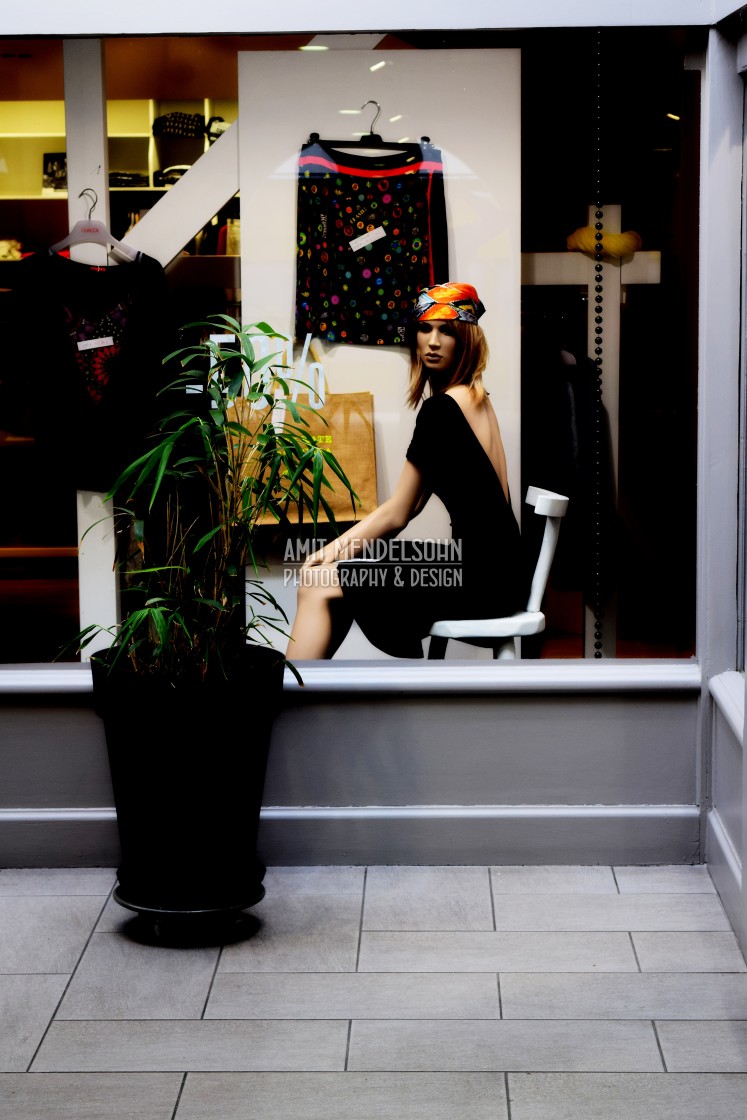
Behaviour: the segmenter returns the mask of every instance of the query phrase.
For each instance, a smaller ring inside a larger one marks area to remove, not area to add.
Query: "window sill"
[[[287,669],[285,676],[285,691],[290,694],[307,695],[312,693],[489,694],[496,693],[662,691],[698,691],[702,682],[701,668],[696,661],[579,661],[453,662],[392,661],[300,662],[296,664],[304,682],[302,687]],[[88,694],[92,690],[90,670],[86,664],[45,665],[0,666],[0,695],[43,694]],[[736,691],[734,684],[722,685],[717,677],[710,685],[715,697],[726,689],[733,710]],[[739,674],[723,674],[722,678],[734,675],[741,681]]]

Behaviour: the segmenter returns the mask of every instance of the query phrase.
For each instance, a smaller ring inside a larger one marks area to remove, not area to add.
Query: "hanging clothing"
[[[348,155],[320,141],[304,146],[298,161],[296,337],[303,340],[308,333],[331,342],[370,345],[399,345],[405,342],[405,331],[412,307],[421,289],[448,280],[448,254],[442,159],[438,149],[423,143],[420,159],[401,153]]]
[[[161,263],[143,253],[130,263],[101,268],[77,262],[55,253],[37,253],[19,262],[16,294],[20,337],[33,329],[38,343],[19,371],[34,399],[36,445],[50,478],[71,483],[76,489],[108,492],[125,466],[142,451],[142,439],[156,425],[157,395],[165,380],[162,360],[174,347],[167,283]]]
[[[558,590],[581,590],[590,601],[596,593],[605,598],[616,584],[617,521],[608,415],[597,391],[597,368],[592,359],[581,356],[563,362],[560,348],[538,345],[525,347],[522,375],[522,476],[526,484],[543,487],[568,496],[570,501],[560,534],[549,583]],[[528,516],[523,532],[529,554],[539,552],[542,530],[541,519]]]
[[[407,457],[422,473],[426,489],[439,496],[451,517],[452,541],[440,542],[442,555],[431,556],[427,548],[437,542],[392,541],[393,553],[389,559],[342,561],[337,565],[345,603],[368,640],[389,655],[406,658],[422,658],[422,640],[437,619],[498,617],[511,614],[525,607],[528,583],[517,522],[493,465],[457,401],[445,391],[428,398],[421,406]]]

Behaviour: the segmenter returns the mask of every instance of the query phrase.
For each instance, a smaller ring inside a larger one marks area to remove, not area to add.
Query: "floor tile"
[[[747,1022],[665,1022],[656,1023],[667,1069],[672,1072],[747,1073]],[[745,1097],[745,1112],[747,1115],[747,1097]]]
[[[9,897],[4,898],[0,910],[0,973],[69,973],[73,970],[91,932],[102,906],[101,897]]]
[[[338,1071],[344,1068],[348,1029],[347,1021],[244,1021],[95,1022],[56,1022],[52,1024],[32,1067],[34,1072],[75,1071],[204,1071],[217,1070],[253,1071],[272,1070],[305,1071]]]
[[[680,974],[670,973],[598,974],[507,974],[501,977],[502,1017],[520,1019],[714,1019],[747,1019],[747,975]]]
[[[95,933],[85,951],[58,1013],[59,1019],[176,1019],[201,1018],[219,955],[219,948],[174,948],[140,945],[114,933]]]
[[[0,869],[0,896],[57,895],[72,897],[79,895],[108,895],[115,883],[116,875],[114,869],[90,868],[80,868],[62,869]]]
[[[266,899],[252,911],[262,924],[256,937],[218,950],[141,945],[132,927],[132,914],[107,898],[116,875],[112,869],[0,870],[0,1072],[0,1120],[250,1120],[529,1120],[745,1120],[747,1093],[747,968],[705,867],[297,867],[268,869]]]
[[[510,1074],[508,1078],[511,1120],[702,1120],[744,1120],[747,1095],[747,1077],[710,1075],[582,1074]]]
[[[252,911],[260,920],[261,928],[251,940],[227,946],[221,956],[220,970],[239,972],[355,972],[362,903],[362,888],[354,893],[310,894],[294,896],[286,891],[270,895]]]
[[[28,1066],[43,1035],[68,982],[68,976],[52,975],[0,975],[0,1071],[24,1071]]]
[[[716,894],[715,889],[706,866],[702,865],[686,866],[614,867],[614,874],[621,893],[705,893]]]
[[[361,936],[359,972],[475,972],[508,971],[531,972],[638,971],[629,936],[624,933],[534,933],[449,932],[415,933],[364,932]]]
[[[0,1074],[0,1120],[134,1120],[171,1120],[183,1078],[181,1074],[81,1074],[62,1073],[58,1074]]]
[[[494,929],[488,869],[484,867],[370,867],[367,875],[362,928],[370,930],[490,930]]]
[[[287,894],[295,898],[301,895],[353,895],[360,898],[366,873],[364,867],[352,866],[300,866],[296,867],[269,867],[264,881],[270,900],[274,895]]]
[[[548,1022],[494,1021],[396,1021],[388,1022],[353,1021],[348,1062],[349,1070],[407,1070],[411,1071],[586,1070],[659,1071],[663,1068],[655,1035],[650,1022],[583,1022],[563,1020]]]
[[[110,896],[106,902],[95,928],[96,932],[114,932],[127,934],[128,928],[134,928],[133,923],[137,921],[137,915],[133,911],[123,907]]]
[[[693,895],[630,895],[538,895],[496,897],[495,913],[497,930],[558,930],[611,931],[615,930],[696,931],[729,931],[730,927],[718,897],[703,894]]]
[[[632,938],[641,969],[645,971],[684,972],[745,972],[747,967],[733,932],[703,932],[685,933],[635,932]]]
[[[297,1019],[358,1018],[379,1019],[436,1019],[459,1018],[487,1019],[501,1017],[496,974],[272,974],[239,974],[223,973],[216,976],[205,1018]]]
[[[365,1074],[350,1073],[288,1074],[263,1073],[251,1074],[195,1074],[188,1075],[175,1120],[249,1120],[249,1116],[287,1120],[456,1120],[507,1120],[504,1075],[495,1073]]]
[[[495,866],[490,868],[494,894],[515,893],[521,894],[566,893],[594,893],[617,894],[617,888],[611,867],[598,866],[538,866]]]

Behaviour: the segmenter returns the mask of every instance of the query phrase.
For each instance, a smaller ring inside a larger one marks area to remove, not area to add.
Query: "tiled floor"
[[[153,947],[136,940],[130,915],[109,899],[113,871],[0,871],[0,1120],[344,1120],[701,1120],[743,1120],[747,1112],[747,968],[705,868],[401,867],[270,869],[265,900],[255,909],[262,927],[252,940],[204,948]]]

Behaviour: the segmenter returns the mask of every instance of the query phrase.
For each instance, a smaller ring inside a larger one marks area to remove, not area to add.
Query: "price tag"
[[[102,338],[81,340],[77,344],[78,351],[82,351],[105,347],[109,347],[114,345],[114,340],[112,336]]]
[[[354,239],[349,242],[350,247],[354,252],[377,240],[386,236],[386,232],[382,226],[379,226]]]

